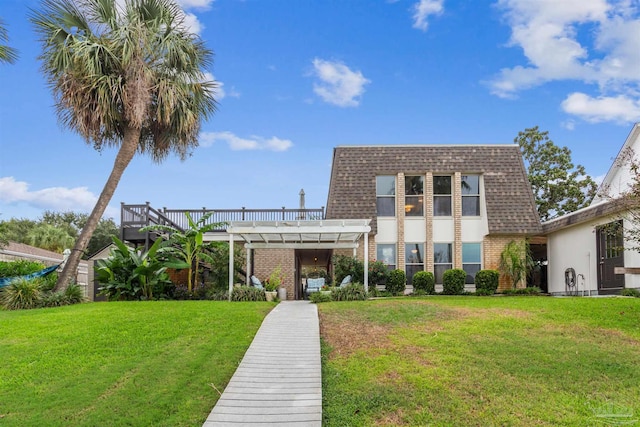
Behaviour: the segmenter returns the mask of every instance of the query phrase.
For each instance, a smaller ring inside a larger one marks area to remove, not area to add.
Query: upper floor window
[[[381,261],[386,264],[390,271],[396,269],[396,244],[377,244],[376,251],[376,257],[378,261]]]
[[[452,216],[452,176],[433,176],[433,206],[434,216]]]
[[[424,176],[405,176],[405,214],[408,216],[424,216]]]
[[[481,270],[481,243],[462,243],[462,256],[463,270],[467,273],[465,284],[473,284],[475,281],[475,276],[477,272]]]
[[[414,274],[419,271],[424,271],[424,243],[405,243],[405,265],[407,284],[412,286],[412,279]]]
[[[396,212],[395,205],[395,176],[376,176],[377,216],[381,217],[386,216],[394,217]]]
[[[462,216],[480,216],[480,202],[479,179],[479,175],[463,175],[461,182],[462,204]]]

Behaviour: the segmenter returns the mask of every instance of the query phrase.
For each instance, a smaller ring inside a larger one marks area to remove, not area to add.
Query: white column
[[[231,296],[233,289],[234,266],[234,235],[230,233],[229,236],[229,279],[228,277],[229,283],[229,301],[231,301]]]
[[[248,245],[249,244],[245,244],[246,252],[247,250],[246,257],[247,262],[246,269],[246,285],[250,287],[250,278],[252,274],[251,267],[251,250]]]
[[[367,293],[369,292],[368,277],[368,257],[369,259],[368,250],[368,234],[366,231],[364,234],[364,288]]]

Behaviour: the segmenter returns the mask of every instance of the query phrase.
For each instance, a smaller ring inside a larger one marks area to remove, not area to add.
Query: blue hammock
[[[39,277],[43,277],[57,270],[60,264],[58,264],[30,274],[21,276],[16,276],[10,277],[0,278],[0,288],[9,285],[13,281],[18,279],[22,279],[29,280]]]

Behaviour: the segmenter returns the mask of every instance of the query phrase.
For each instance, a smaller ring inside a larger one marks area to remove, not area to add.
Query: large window
[[[412,285],[412,279],[414,274],[419,271],[424,271],[424,243],[405,243],[405,263],[407,283],[408,285]]]
[[[435,281],[438,285],[443,283],[443,275],[445,271],[452,268],[452,243],[434,243],[434,271]]]
[[[479,179],[479,175],[463,175],[461,180],[462,206],[462,216],[480,216],[480,202]]]
[[[382,261],[384,263],[388,266],[389,270],[393,270],[396,269],[396,244],[377,244],[377,255],[376,257],[378,261]]]
[[[377,176],[376,179],[377,212],[377,216],[382,217],[386,216],[394,217],[396,212],[395,205],[395,176]]]
[[[405,176],[405,214],[408,216],[424,216],[424,176]]]
[[[462,243],[462,256],[463,270],[467,273],[465,284],[473,284],[474,282],[476,273],[481,270],[481,243]]]
[[[433,202],[434,216],[452,216],[452,193],[451,188],[452,176],[433,176]]]

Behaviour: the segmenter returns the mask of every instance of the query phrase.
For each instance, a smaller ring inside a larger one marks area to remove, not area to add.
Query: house
[[[443,272],[452,267],[466,270],[468,290],[473,290],[474,273],[482,269],[497,269],[502,249],[513,240],[522,240],[541,233],[541,226],[519,148],[511,145],[399,145],[339,146],[334,149],[327,208],[318,209],[214,210],[213,222],[227,222],[226,228],[208,234],[205,239],[229,241],[230,245],[241,244],[247,249],[247,277],[252,274],[265,279],[277,265],[281,267],[289,300],[304,298],[302,269],[331,269],[330,261],[333,254],[355,255],[362,260],[383,260],[389,267],[406,270],[409,285],[415,271],[425,270],[435,273],[437,289],[441,289]],[[122,236],[128,240],[135,238],[141,244],[150,240],[150,235],[141,235],[136,231],[140,226],[155,223],[179,224],[184,211],[156,210],[147,205],[122,205]],[[192,216],[203,215],[211,209],[190,210]],[[505,288],[510,285],[503,280],[499,287]]]
[[[640,254],[633,248],[627,232],[636,226],[628,213],[628,205],[620,196],[629,189],[633,176],[630,166],[631,158],[638,162],[640,151],[640,124],[635,124],[603,181],[597,195],[588,207],[554,219],[542,224],[542,231],[547,240],[548,272],[549,293],[556,295],[603,295],[619,293],[623,288],[640,288],[640,276],[632,270],[640,266]]]

